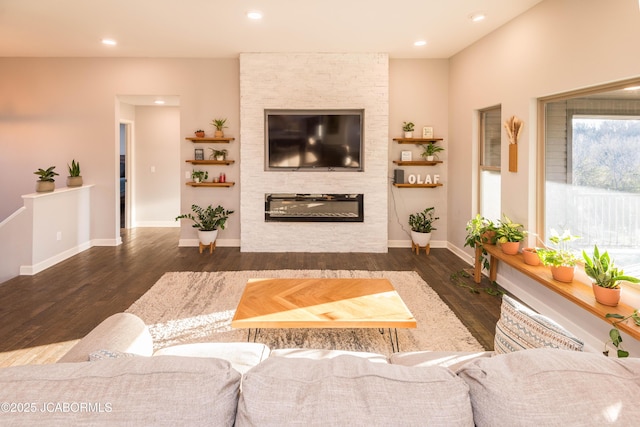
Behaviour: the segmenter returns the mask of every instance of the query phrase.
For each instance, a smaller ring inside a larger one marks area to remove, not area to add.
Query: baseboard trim
[[[92,243],[87,242],[72,248],[71,248],[45,260],[33,265],[26,265],[20,266],[19,273],[21,275],[34,275],[47,269],[61,262],[90,248]]]

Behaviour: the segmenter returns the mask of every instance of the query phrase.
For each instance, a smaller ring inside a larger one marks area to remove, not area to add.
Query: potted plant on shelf
[[[585,271],[587,275],[593,279],[592,286],[596,301],[604,305],[611,306],[616,306],[620,299],[620,281],[626,281],[634,283],[639,283],[640,279],[632,276],[624,275],[624,271],[615,267],[607,251],[601,254],[596,244],[591,258],[583,249],[582,254],[585,261]]]
[[[228,126],[225,126],[226,122],[226,118],[222,119],[213,119],[211,123],[216,129],[214,136],[216,138],[223,138],[224,134],[223,129],[227,127]]]
[[[444,151],[444,148],[434,143],[428,143],[430,144],[423,145],[423,151],[420,155],[428,161],[433,161],[438,157],[437,153]]]
[[[551,229],[550,241],[557,248],[538,248],[537,252],[542,264],[550,267],[553,278],[558,281],[569,283],[573,280],[577,258],[571,250],[569,246],[570,242],[580,237],[571,235],[569,230],[564,230],[561,236],[555,229]]]
[[[227,153],[228,153],[226,149],[218,150],[213,148],[209,148],[211,151],[210,160],[213,159],[220,161],[221,161],[225,160]]]
[[[79,162],[77,162],[73,158],[71,165],[68,165],[69,175],[66,182],[68,187],[78,187],[83,185],[83,180],[80,174],[80,167]]]
[[[205,245],[209,245],[215,241],[218,233],[218,229],[224,230],[228,218],[235,211],[226,209],[219,204],[215,209],[210,204],[206,209],[194,204],[190,207],[194,213],[182,214],[176,217],[176,221],[183,219],[188,219],[193,221],[193,227],[198,229],[198,238],[201,244]]]
[[[206,135],[205,134],[204,130],[200,129],[199,129],[194,132],[195,136],[199,138],[202,138]]]
[[[403,124],[402,128],[404,133],[404,137],[407,138],[412,138],[415,125],[411,122],[403,122]]]
[[[413,214],[410,214],[408,223],[411,229],[411,233],[412,243],[421,247],[426,247],[430,242],[431,236],[431,232],[436,229],[433,225],[433,223],[440,218],[434,216],[435,207],[428,207],[424,211]]]
[[[208,180],[208,171],[194,170],[193,170],[191,175],[194,182],[199,183],[204,182],[207,178]]]
[[[506,254],[514,255],[518,253],[520,242],[525,239],[526,233],[522,224],[512,222],[507,216],[503,214],[503,219],[499,221],[496,231],[496,240],[500,243],[502,251]]]
[[[39,178],[36,185],[36,192],[49,192],[54,191],[55,187],[55,176],[60,175],[54,171],[55,167],[56,166],[52,166],[45,170],[41,168],[34,172]]]

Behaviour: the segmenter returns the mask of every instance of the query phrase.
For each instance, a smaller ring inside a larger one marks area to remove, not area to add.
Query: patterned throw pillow
[[[133,357],[137,356],[136,354],[123,352],[119,351],[114,351],[105,349],[101,349],[96,351],[89,354],[89,361],[95,361],[109,359],[122,358]]]
[[[497,323],[494,344],[494,354],[503,354],[520,350],[545,347],[578,351],[583,351],[584,343],[578,338],[550,319],[531,310],[508,296],[504,295],[502,301],[500,318]]]

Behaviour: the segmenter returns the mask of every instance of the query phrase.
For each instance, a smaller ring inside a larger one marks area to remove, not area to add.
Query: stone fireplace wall
[[[240,190],[241,252],[386,252],[388,237],[388,154],[389,140],[388,125],[389,63],[387,54],[279,54],[248,53],[240,55]],[[364,109],[364,172],[339,172],[265,171],[264,109]],[[364,223],[304,223],[264,222],[264,201],[266,193],[364,193]]]

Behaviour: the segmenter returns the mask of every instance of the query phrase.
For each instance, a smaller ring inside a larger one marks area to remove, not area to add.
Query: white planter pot
[[[429,161],[433,161],[435,160],[435,156],[426,156],[426,160]]]
[[[404,138],[413,138],[413,132],[404,132]]]
[[[217,238],[218,230],[207,231],[199,230],[198,231],[198,237],[200,242],[204,245],[208,245],[214,242],[215,242],[216,238]]]
[[[413,243],[421,247],[425,247],[430,243],[431,237],[431,233],[422,233],[411,230],[411,236]]]

